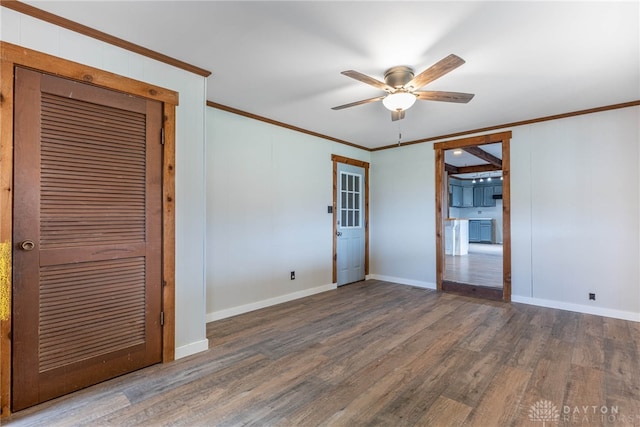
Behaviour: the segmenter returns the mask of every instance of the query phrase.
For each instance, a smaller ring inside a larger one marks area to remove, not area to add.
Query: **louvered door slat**
[[[62,156],[66,160],[69,162],[86,161],[91,161],[97,164],[102,165],[106,162],[110,161],[115,153],[111,151],[101,151],[88,149],[86,148],[82,150],[71,147],[61,147],[51,143],[47,148],[46,156],[54,158]],[[126,171],[130,165],[144,165],[144,162],[139,159],[121,158],[119,164],[113,166],[121,166],[121,170]]]
[[[136,145],[137,135],[123,132],[116,136],[107,130],[102,130],[98,128],[89,130],[78,125],[69,123],[56,123],[55,121],[51,120],[49,124],[50,126],[43,129],[43,136],[47,137],[51,134],[53,140],[64,140],[64,134],[70,134],[77,138],[86,138],[96,140],[95,138],[98,138],[105,143],[113,143],[125,149],[131,149],[131,147]]]
[[[48,363],[41,362],[39,368],[41,373],[56,369],[58,367],[67,365],[71,360],[80,361],[89,359],[106,353],[133,347],[130,338],[130,329],[122,329],[120,324],[105,324],[106,327],[99,339],[94,340],[90,345],[85,344],[81,346],[77,343],[82,341],[82,337],[74,336],[70,337],[72,345],[63,345],[66,343],[59,343],[54,351],[50,353],[44,353],[45,359]],[[137,345],[141,345],[145,342],[143,337],[138,341]]]
[[[137,345],[144,342],[145,316],[144,308],[145,300],[144,284],[145,276],[145,258],[138,258],[134,264],[127,260],[128,268],[122,268],[121,261],[105,261],[67,265],[65,269],[57,269],[50,279],[47,267],[41,268],[40,295],[40,371],[57,368],[92,357],[105,346],[111,350]],[[116,344],[111,340],[103,340],[112,333],[115,328],[121,336]],[[59,279],[61,273],[69,279],[66,284]],[[132,275],[137,277],[132,281]]]
[[[131,133],[136,140],[140,126],[144,127],[145,114],[129,114],[132,112],[112,108],[66,97],[62,97],[45,93],[41,96],[43,101],[41,108],[42,113],[50,117],[50,122],[58,123],[62,127],[77,129],[82,133],[90,132],[107,133],[116,132],[121,135]],[[48,125],[42,125],[43,130],[49,129]]]
[[[79,113],[74,105],[69,106],[69,102],[58,102],[58,99],[53,97],[44,97],[51,101],[42,106],[42,111],[59,123],[65,123],[75,127],[81,127],[81,125],[86,125],[96,129],[102,129],[108,131],[116,128],[120,134],[127,131],[135,133],[141,124],[144,126],[144,118],[139,116],[133,116],[126,114],[110,117],[107,115],[110,113],[102,108],[98,109],[92,114],[84,104],[82,113]]]
[[[79,263],[75,268],[76,273],[75,277],[81,277],[82,274],[89,274],[100,271],[104,275],[108,274],[110,270],[109,266],[107,265],[94,264],[90,265]],[[55,280],[59,280],[62,282],[71,282],[66,275],[66,265],[56,265],[54,266],[49,266],[47,275],[51,281]],[[121,260],[120,269],[135,269],[136,263],[135,257]]]
[[[116,241],[121,238],[129,242],[138,240],[143,241],[145,237],[145,209],[135,211],[125,210],[130,214],[136,212],[138,217],[129,217],[127,225],[111,221],[112,216],[119,211],[118,206],[130,206],[144,202],[146,189],[146,156],[145,149],[146,129],[144,113],[117,111],[111,107],[99,106],[74,99],[45,94],[42,98],[41,116],[42,128],[54,133],[64,130],[65,137],[75,137],[84,141],[83,156],[76,155],[74,151],[67,153],[64,145],[57,140],[51,140],[45,132],[41,141],[41,244],[43,249],[74,244],[94,244]],[[118,141],[131,140],[137,141],[119,151],[104,150],[105,134]],[[120,127],[116,121],[100,119],[107,115],[114,115],[122,119],[130,119],[127,128]],[[59,198],[76,202],[60,203]],[[114,211],[104,211],[106,206],[111,207]],[[86,219],[87,214],[94,217],[90,220]],[[103,215],[96,215],[96,211],[100,211]]]
[[[72,107],[70,109],[68,102],[58,102],[58,98],[48,96],[50,95],[45,93],[41,96],[50,98],[52,104],[56,104],[57,106],[56,110],[64,112],[63,118],[73,118],[77,117],[81,118],[86,117],[93,117],[101,121],[106,122],[118,123],[121,122],[135,122],[138,120],[126,113],[122,113],[122,111],[118,109],[113,109],[105,110],[103,105],[96,104],[95,106],[90,103],[84,103],[82,107],[82,112],[79,114],[77,109]]]
[[[81,135],[76,135],[68,134],[59,128],[58,130],[50,130],[42,132],[43,137],[47,138],[53,143],[60,144],[74,148],[80,149],[90,147],[93,145],[102,145],[105,152],[111,151],[116,152],[122,149],[130,149],[131,144],[126,141],[119,141],[113,138],[104,139],[105,144],[97,144],[94,142],[88,141],[84,141],[84,137]]]
[[[55,153],[58,155],[52,155],[45,150],[49,147],[43,147],[43,153],[41,159],[45,162],[47,166],[53,168],[43,170],[45,176],[49,175],[53,177],[61,175],[75,174],[80,177],[87,176],[103,176],[107,179],[110,175],[115,174],[119,177],[126,176],[139,179],[139,172],[145,169],[144,162],[136,165],[130,163],[126,165],[123,161],[117,164],[104,163],[114,161],[114,155],[109,158],[104,155],[102,159],[94,158],[74,158],[66,155],[66,153]],[[65,169],[60,168],[60,163],[64,163]],[[88,156],[95,156],[91,153],[87,153]]]

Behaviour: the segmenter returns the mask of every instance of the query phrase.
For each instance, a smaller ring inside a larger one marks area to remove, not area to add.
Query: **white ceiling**
[[[184,1],[48,1],[26,1],[26,3],[213,72],[208,79],[208,100],[369,148],[397,144],[400,132],[403,142],[640,99],[640,9],[638,0],[622,2],[480,1],[410,1],[354,1],[260,2]],[[331,107],[380,95],[381,91],[340,74],[344,70],[353,69],[383,81],[383,72],[391,66],[411,65],[418,73],[453,52],[467,63],[422,89],[476,93],[468,105],[418,100],[401,121],[391,122],[389,112],[378,102],[334,112]]]
[[[455,154],[455,149],[450,149],[444,151],[445,159],[445,163],[457,167],[461,167],[481,165],[488,165],[488,162],[468,153],[461,149],[461,154]],[[493,143],[491,144],[485,144],[477,147],[499,159],[502,159],[502,143]]]

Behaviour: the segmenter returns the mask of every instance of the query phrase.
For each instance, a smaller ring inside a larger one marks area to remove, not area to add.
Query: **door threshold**
[[[442,291],[462,295],[494,300],[499,301],[503,301],[503,289],[464,283],[442,280]]]

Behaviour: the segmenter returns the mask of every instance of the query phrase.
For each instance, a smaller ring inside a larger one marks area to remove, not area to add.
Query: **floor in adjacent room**
[[[507,426],[640,425],[640,323],[520,304],[482,300],[380,281],[371,280],[207,324],[210,350],[168,364],[152,366],[18,413],[1,423],[12,426],[361,426]]]
[[[497,288],[502,288],[503,280],[503,246],[500,244],[469,243],[469,253],[465,255],[445,255],[445,262],[444,279],[449,281],[483,286]]]

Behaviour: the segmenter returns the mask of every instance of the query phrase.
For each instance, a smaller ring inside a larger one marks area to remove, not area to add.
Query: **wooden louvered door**
[[[160,103],[37,72],[18,68],[16,72],[15,91],[13,334],[13,410],[18,410],[139,368],[162,361],[161,300],[162,147],[160,142],[162,107]]]

